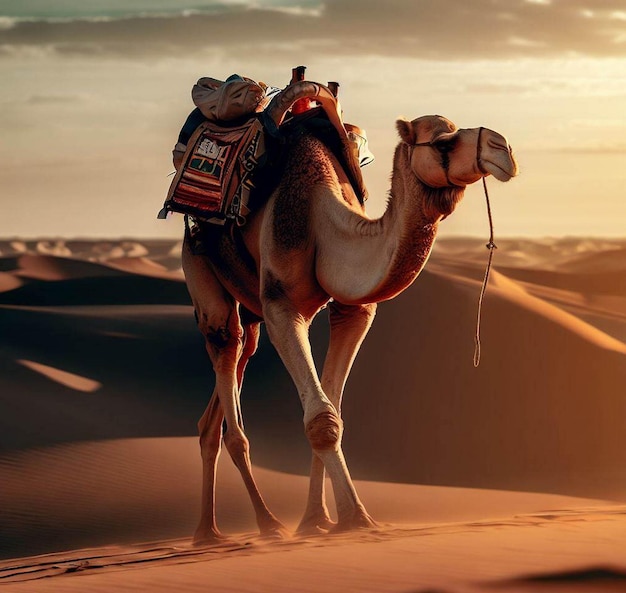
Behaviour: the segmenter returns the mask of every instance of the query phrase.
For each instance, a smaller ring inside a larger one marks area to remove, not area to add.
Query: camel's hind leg
[[[341,404],[345,384],[359,349],[372,323],[376,309],[376,304],[349,306],[333,301],[328,305],[330,326],[330,341],[323,369],[321,382],[323,391],[327,394],[341,418]],[[323,463],[317,455],[313,454],[312,458],[309,491],[306,510],[298,528],[298,533],[305,534],[327,531],[333,527],[325,501],[325,472]]]
[[[217,462],[221,450],[222,428],[224,417],[216,390],[215,390],[207,407],[198,424],[198,428],[200,436],[200,444],[203,468],[202,483],[201,515],[199,524],[194,535],[194,543],[198,545],[217,541],[222,538],[216,524],[215,511],[215,483]]]
[[[207,348],[215,369],[217,390],[226,421],[226,430],[224,434],[224,444],[237,468],[240,472],[254,508],[258,525],[262,535],[267,536],[283,537],[287,532],[285,528],[269,510],[260,493],[253,477],[249,449],[249,442],[245,434],[240,404],[240,395],[234,362],[241,351],[242,339],[242,332],[237,307],[234,307],[226,321],[227,332],[229,337],[226,345],[216,345],[207,339]],[[259,336],[257,331],[255,339]]]
[[[203,469],[201,518],[194,537],[194,543],[199,544],[215,542],[223,538],[216,525],[215,510],[215,490],[217,462],[220,455],[224,416],[216,390],[214,390],[212,397],[203,415],[198,423]],[[253,323],[244,327],[244,335],[243,350],[237,368],[237,381],[240,392],[246,365],[250,358],[255,352],[258,345],[259,331],[259,323]]]
[[[201,435],[201,447],[203,459],[203,503],[201,520],[194,539],[198,543],[214,541],[219,535],[214,520],[214,497],[215,469],[219,452],[223,419],[227,422],[224,443],[242,477],[252,501],[260,531],[264,535],[282,535],[285,529],[268,509],[257,487],[252,474],[249,452],[249,444],[244,430],[239,398],[240,386],[247,361],[255,350],[258,342],[258,324],[251,324],[245,333],[241,324],[238,305],[223,288],[215,276],[207,259],[202,256],[193,255],[185,242],[183,249],[183,265],[188,287],[195,309],[199,328],[205,337],[207,351],[212,362],[216,378],[215,394],[199,424]]]

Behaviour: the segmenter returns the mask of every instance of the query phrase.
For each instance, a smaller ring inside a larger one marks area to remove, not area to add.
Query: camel
[[[505,136],[485,128],[459,129],[449,119],[436,115],[395,122],[400,139],[394,153],[391,186],[385,213],[379,219],[368,218],[337,158],[316,137],[303,135],[289,153],[283,175],[267,202],[232,233],[208,229],[204,255],[194,249],[194,238],[187,231],[182,250],[183,269],[199,327],[215,372],[215,390],[198,424],[203,471],[201,517],[193,539],[196,545],[208,545],[223,538],[215,519],[215,491],[216,467],[223,443],[240,473],[252,502],[261,536],[286,537],[288,531],[267,507],[254,480],[241,409],[240,398],[246,364],[257,348],[261,321],[265,322],[268,335],[294,382],[302,404],[304,430],[313,451],[308,499],[297,533],[312,534],[372,527],[376,525],[358,496],[342,451],[341,401],[348,374],[375,315],[377,303],[393,298],[413,283],[428,259],[441,220],[452,213],[463,196],[465,187],[488,175],[505,182],[517,174],[517,165]],[[307,334],[313,317],[324,307],[329,311],[330,338],[321,378],[316,371]],[[337,511],[336,522],[332,521],[326,504],[325,473],[331,478]],[[279,110],[276,123],[283,118],[292,101]]]

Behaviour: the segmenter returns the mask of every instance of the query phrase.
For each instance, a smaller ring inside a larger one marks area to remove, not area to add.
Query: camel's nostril
[[[505,137],[494,134],[489,136],[487,140],[488,147],[498,150],[503,150],[510,153],[511,149]]]

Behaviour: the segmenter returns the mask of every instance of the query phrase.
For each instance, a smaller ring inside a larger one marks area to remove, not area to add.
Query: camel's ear
[[[397,129],[402,141],[410,145],[415,144],[416,140],[415,133],[413,126],[411,122],[403,118],[396,119],[396,125]]]

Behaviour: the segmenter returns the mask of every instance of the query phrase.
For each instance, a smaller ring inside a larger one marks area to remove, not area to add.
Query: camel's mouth
[[[518,174],[517,164],[513,161],[510,167],[505,168],[491,161],[481,160],[480,163],[481,168],[490,173],[493,177],[502,182],[507,182]]]
[[[480,158],[478,162],[479,168],[489,173],[499,181],[506,182],[518,175],[519,169],[516,161],[511,149],[508,145],[497,147],[497,151],[487,157]]]
[[[518,174],[518,166],[509,144],[506,138],[500,134],[491,130],[484,128],[480,128],[478,134],[477,161],[478,167],[482,172],[492,174],[498,181],[507,182]]]
[[[510,146],[505,137],[492,130],[485,130],[485,140],[481,150],[478,151],[478,168],[492,175],[499,181],[508,181],[517,175],[518,171],[517,163]],[[479,133],[479,143],[480,141],[480,131]]]

